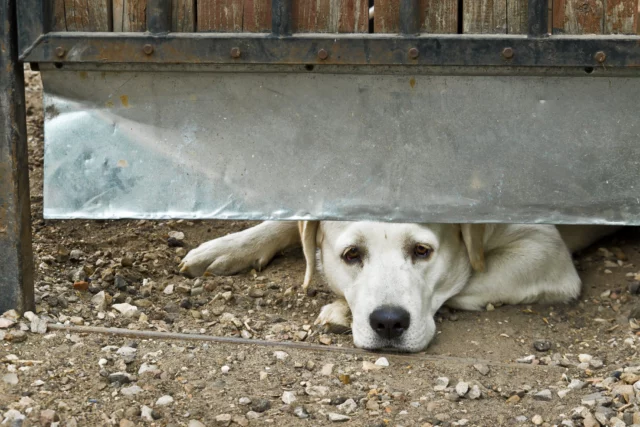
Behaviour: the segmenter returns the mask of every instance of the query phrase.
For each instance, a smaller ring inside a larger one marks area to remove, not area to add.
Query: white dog
[[[340,325],[352,328],[354,345],[368,349],[391,347],[404,351],[420,351],[428,345],[435,333],[434,313],[444,304],[457,309],[480,310],[488,304],[557,303],[566,302],[579,297],[581,282],[572,261],[571,252],[582,249],[602,237],[615,231],[617,227],[597,226],[580,226],[469,224],[410,224],[363,222],[265,222],[252,228],[207,242],[187,254],[180,266],[181,272],[191,276],[211,275],[231,275],[250,268],[262,269],[279,252],[301,242],[307,263],[303,288],[309,285],[318,262],[327,283],[340,299],[322,308],[316,323]]]

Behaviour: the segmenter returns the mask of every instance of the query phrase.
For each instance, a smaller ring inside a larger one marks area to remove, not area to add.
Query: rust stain
[[[113,102],[111,101],[107,101],[105,104],[106,107],[109,108],[113,108],[114,106]]]
[[[409,81],[409,83],[412,89],[413,87],[414,89],[416,82],[416,81],[414,77],[412,77]]]
[[[121,95],[120,98],[122,105],[127,108],[129,107],[129,103],[128,96],[126,95]]]
[[[127,168],[129,166],[127,161],[122,159],[117,161],[117,166],[120,168]]]
[[[79,74],[79,78],[83,80],[86,80],[88,77],[88,73],[85,71],[80,71]]]

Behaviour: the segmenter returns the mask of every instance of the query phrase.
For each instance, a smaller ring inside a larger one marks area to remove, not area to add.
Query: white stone
[[[275,351],[273,354],[276,359],[279,360],[286,360],[289,356],[289,354],[283,351]]]
[[[348,415],[353,413],[356,412],[357,408],[357,404],[354,400],[350,398],[343,403],[337,406],[338,409]]]
[[[459,382],[456,386],[455,388],[456,392],[460,397],[464,397],[467,393],[469,390],[469,385],[465,382]]]
[[[127,387],[123,387],[120,391],[121,394],[125,396],[133,396],[143,392],[142,388],[136,385],[135,385]]]
[[[536,415],[533,416],[531,420],[534,425],[540,425],[544,422],[542,416],[536,414]]]
[[[589,363],[593,358],[591,355],[587,354],[579,354],[578,359],[581,363]]]
[[[156,403],[157,406],[165,406],[170,404],[174,402],[174,401],[173,397],[168,395],[164,395],[157,400]]]
[[[291,391],[284,391],[281,397],[282,401],[286,404],[289,405],[298,400],[297,399],[295,392]]]
[[[138,312],[137,307],[132,305],[128,303],[123,303],[119,304],[113,304],[112,307],[113,308],[126,317],[133,317]]]
[[[434,386],[434,390],[437,391],[443,391],[447,388],[449,383],[449,379],[446,377],[438,377],[436,381],[436,385]]]
[[[331,376],[333,372],[334,364],[325,364],[322,368],[320,372],[321,375],[326,376]]]
[[[328,420],[334,422],[342,422],[349,421],[350,417],[348,416],[336,413],[328,413],[327,416]]]
[[[389,364],[388,360],[384,357],[380,357],[377,361],[376,359],[375,365],[381,366],[384,367],[388,367],[389,365]]]

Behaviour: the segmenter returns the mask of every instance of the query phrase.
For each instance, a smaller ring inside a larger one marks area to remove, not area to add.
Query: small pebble
[[[284,391],[281,397],[281,399],[286,405],[290,405],[291,404],[297,400],[295,392],[291,391]]]
[[[542,424],[544,421],[542,417],[542,416],[535,414],[531,419],[532,423],[535,425],[542,425]]]
[[[375,363],[375,365],[381,366],[383,367],[387,367],[389,366],[389,362],[388,361],[385,357],[380,357],[382,358],[377,359]]]
[[[156,405],[159,406],[165,406],[170,404],[174,402],[174,400],[171,396],[167,395],[161,397],[156,401]]]
[[[295,408],[293,412],[298,418],[303,419],[309,418],[309,414],[304,406],[299,406]]]
[[[545,389],[533,395],[534,400],[545,401],[551,401],[552,399],[552,394],[550,390],[549,389]]]
[[[328,420],[334,422],[345,422],[350,420],[351,419],[349,416],[341,414],[335,413],[328,413],[327,416]]]
[[[551,341],[547,340],[537,340],[533,342],[533,347],[538,351],[542,352],[546,352],[550,350],[552,346],[552,345]]]

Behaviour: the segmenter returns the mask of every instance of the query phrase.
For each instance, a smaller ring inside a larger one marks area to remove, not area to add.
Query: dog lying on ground
[[[442,305],[464,310],[481,310],[489,303],[518,304],[567,302],[578,297],[581,290],[581,282],[573,263],[571,253],[583,249],[602,237],[616,231],[617,227],[599,226],[571,226],[495,224],[410,224],[367,222],[335,222],[331,221],[277,222],[267,221],[249,229],[207,242],[190,251],[180,265],[181,272],[190,276],[213,275],[231,275],[253,267],[260,271],[280,251],[302,243],[306,266],[303,288],[308,286],[318,265],[327,283],[340,299],[322,308],[316,323],[338,325],[351,328],[355,346],[367,349],[391,348],[411,352],[423,350],[432,339],[436,331],[434,315]]]

